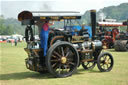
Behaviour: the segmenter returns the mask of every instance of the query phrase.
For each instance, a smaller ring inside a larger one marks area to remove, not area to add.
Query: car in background
[[[13,43],[15,39],[11,36],[8,36],[6,41],[9,43]]]
[[[6,42],[6,38],[4,37],[0,37],[0,43],[5,43]]]

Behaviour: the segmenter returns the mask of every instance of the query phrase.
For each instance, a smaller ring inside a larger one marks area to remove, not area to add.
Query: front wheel
[[[103,72],[108,72],[112,70],[114,63],[113,56],[109,53],[105,52],[101,54],[98,56],[97,63],[97,65],[100,71]]]
[[[49,71],[49,72],[57,77],[66,77],[72,75],[76,70],[78,66],[79,62],[79,56],[77,51],[76,50],[72,45],[73,44],[67,43],[69,42],[59,41],[61,42],[57,42],[50,47],[47,54],[46,59],[46,64]]]

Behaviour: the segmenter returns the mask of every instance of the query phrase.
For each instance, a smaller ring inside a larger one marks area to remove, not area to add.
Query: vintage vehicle
[[[38,73],[43,73],[48,72],[52,74],[56,77],[67,77],[72,75],[77,69],[81,64],[85,70],[94,68],[96,64],[101,72],[108,72],[112,70],[114,63],[113,57],[110,53],[106,52],[102,52],[102,42],[98,40],[97,39],[95,34],[96,28],[96,12],[95,10],[91,10],[91,14],[92,30],[92,40],[88,40],[88,37],[84,36],[77,35],[73,35],[71,29],[66,27],[71,25],[72,22],[77,21],[81,19],[81,16],[77,14],[78,15],[72,15],[74,14],[67,16],[58,15],[60,16],[43,16],[39,14],[38,16],[35,16],[32,14],[37,13],[61,13],[57,11],[58,12],[52,11],[54,12],[34,12],[24,11],[18,14],[18,20],[22,22],[22,25],[26,25],[25,36],[26,41],[27,43],[27,47],[23,49],[27,52],[29,58],[25,59],[26,65],[27,68],[33,71],[40,72]],[[43,52],[40,46],[40,41],[36,41],[33,36],[35,36],[34,35],[33,31],[35,26],[35,22],[39,20],[59,21],[58,22],[62,21],[64,22],[63,31],[61,30],[55,29],[51,29],[49,36],[47,56],[43,57]],[[63,13],[71,13],[67,11],[65,12],[60,12]],[[73,13],[80,13],[78,12],[70,12]],[[84,31],[83,34],[84,35]]]
[[[99,37],[102,42],[103,46],[109,49],[112,48],[114,48],[114,45],[116,37],[119,33],[119,31],[118,27],[124,26],[123,23],[119,22],[117,22],[113,21],[115,22],[111,21],[111,22],[107,20],[107,22],[105,21],[99,22],[97,23],[99,27],[99,31],[101,32],[98,32],[98,33],[100,37]]]
[[[114,48],[116,51],[128,51],[128,20],[122,23],[124,24],[122,25],[127,26],[126,32],[119,33],[116,37],[115,39]]]
[[[127,22],[125,21],[124,23],[120,22],[114,22],[116,21],[112,22],[99,22],[97,23],[99,27],[100,32],[98,32],[98,35],[102,37],[99,37],[102,42],[103,46],[109,49],[109,48],[113,48],[117,51],[127,51],[128,47],[127,46],[128,40],[127,42],[128,38],[125,32],[119,32],[119,29],[118,28],[122,27],[123,30],[125,30],[125,28],[127,25],[126,26]],[[127,29],[126,30],[127,32]]]

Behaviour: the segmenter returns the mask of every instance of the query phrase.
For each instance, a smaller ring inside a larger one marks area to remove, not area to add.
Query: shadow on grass
[[[0,80],[8,80],[12,79],[16,80],[23,79],[31,78],[36,79],[49,79],[54,78],[51,74],[47,73],[43,74],[31,72],[18,72],[20,73],[16,73],[4,74],[0,74]]]
[[[85,72],[88,73],[102,73],[100,71],[91,69],[92,70],[86,70],[82,68],[80,69],[78,69],[76,73],[73,74],[78,75],[85,74]],[[83,74],[83,72],[84,72],[84,73]]]
[[[102,73],[102,72],[95,70],[90,70],[89,73]]]
[[[5,74],[0,74],[0,80],[8,80],[13,79],[14,80],[25,79],[29,78],[36,79],[54,79],[55,78],[52,74],[48,73],[40,74],[41,73],[31,72],[21,72],[17,73],[13,73]],[[79,69],[72,75],[81,75],[86,73],[84,72],[91,73],[102,73],[100,71],[94,70],[89,70]]]

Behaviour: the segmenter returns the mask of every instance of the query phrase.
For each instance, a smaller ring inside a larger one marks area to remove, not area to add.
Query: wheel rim
[[[82,62],[82,66],[83,66],[85,70],[93,69],[94,68],[96,63],[93,61],[89,61],[87,62]]]
[[[103,55],[100,59],[100,65],[101,69],[106,70],[111,69],[113,65],[113,60],[111,56],[107,54]]]
[[[76,52],[73,47],[72,47],[68,45],[59,45],[61,46],[57,46],[53,52],[52,52],[50,60],[52,62],[50,64],[51,68],[55,74],[63,76],[68,75],[73,72],[76,67],[77,67],[78,61]]]

